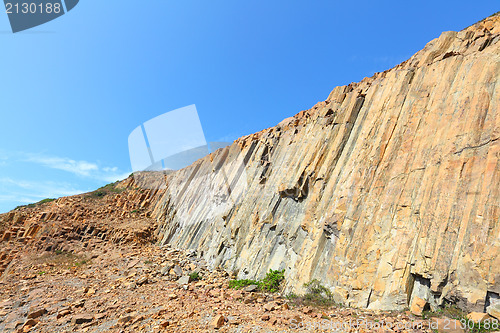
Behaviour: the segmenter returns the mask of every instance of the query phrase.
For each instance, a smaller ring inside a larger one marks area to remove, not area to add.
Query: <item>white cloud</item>
[[[37,154],[25,154],[26,156],[24,161],[38,164],[49,168],[61,170],[80,176],[98,180],[110,182],[126,178],[131,173],[120,171],[118,167],[101,167],[96,163],[86,161],[82,160],[78,161],[64,157],[48,156]]]
[[[77,188],[76,188],[70,184],[62,182],[44,181],[38,181],[16,180],[6,177],[0,179],[0,186],[3,190],[4,193],[0,194],[0,212],[8,211],[18,205],[23,204],[34,203],[46,198],[57,198],[63,196],[68,196],[88,192]]]
[[[98,163],[90,162],[83,160],[75,160],[70,158],[29,153],[18,152],[14,153],[5,152],[0,149],[0,167],[5,162],[11,165],[19,165],[19,177],[12,175],[0,174],[0,212],[9,210],[20,204],[33,203],[46,198],[54,198],[87,192],[107,183],[127,178],[130,173],[122,170],[115,166],[103,166]],[[52,169],[60,170],[81,178],[76,182],[72,177],[68,178],[59,176],[55,181],[45,180],[47,179],[42,170],[40,170],[40,166]],[[34,176],[36,178],[29,180],[25,180],[27,177],[22,174]],[[87,190],[81,190],[81,186],[85,187],[89,186]]]
[[[85,161],[76,161],[68,158],[56,157],[50,157],[30,154],[26,161],[36,163],[50,168],[62,170],[82,176],[91,176],[92,171],[98,171],[99,169],[97,164]]]
[[[117,172],[118,170],[118,168],[116,167],[105,167],[104,166],[103,171],[108,172]]]

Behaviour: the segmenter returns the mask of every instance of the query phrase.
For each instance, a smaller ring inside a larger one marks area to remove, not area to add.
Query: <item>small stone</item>
[[[310,307],[306,307],[302,309],[302,312],[305,314],[309,314],[313,312],[313,311]]]
[[[60,310],[57,315],[57,319],[58,319],[67,315],[71,313],[72,312],[68,309],[62,309],[64,310]]]
[[[175,265],[173,269],[174,273],[178,276],[179,276],[179,277],[183,275],[182,269],[179,265]]]
[[[244,291],[249,292],[253,292],[257,290],[258,288],[258,286],[254,284],[250,285],[249,285],[244,288]]]
[[[133,260],[128,264],[127,268],[130,269],[137,265],[140,261],[141,260],[136,259],[134,260]]]
[[[487,313],[493,317],[500,320],[500,303],[495,303],[497,304],[490,305],[487,309]]]
[[[264,321],[268,321],[270,318],[271,317],[267,314],[263,314],[265,315],[261,316],[261,320]]]
[[[120,324],[124,324],[133,320],[134,318],[134,317],[130,315],[126,315],[118,319],[118,323]]]
[[[177,298],[177,295],[175,294],[170,294],[166,297],[170,300],[173,300]]]
[[[125,288],[129,290],[133,290],[137,288],[137,284],[133,282],[128,282],[130,283],[126,283],[124,284]]]
[[[85,299],[82,299],[78,301],[73,303],[72,306],[76,308],[78,308],[83,307],[85,303]]]
[[[223,326],[225,321],[225,317],[221,315],[218,315],[214,317],[210,323],[210,326],[217,329]]]
[[[291,324],[297,324],[302,322],[302,318],[298,315],[296,315],[292,317],[290,321]]]
[[[136,281],[136,284],[140,286],[147,283],[148,282],[148,278],[147,276],[143,276],[143,277]]]
[[[165,266],[160,270],[162,271],[160,271],[162,275],[168,275],[169,272],[172,267],[168,265],[166,266]]]
[[[170,321],[166,320],[164,321],[159,325],[164,328],[169,326],[170,325]]]
[[[265,311],[269,311],[269,312],[274,310],[275,308],[275,307],[272,303],[268,303],[263,306],[263,307]]]
[[[23,331],[27,331],[38,324],[38,321],[33,319],[28,319],[30,320],[27,320],[23,326]]]
[[[185,275],[187,276],[183,276],[177,280],[177,283],[180,285],[185,285],[190,283],[191,281],[191,279],[189,275]]]
[[[86,323],[93,321],[94,318],[92,314],[77,314],[79,315],[75,315],[72,319],[72,323],[74,324],[78,324],[78,325]]]
[[[30,309],[30,311],[28,314],[27,318],[30,319],[34,319],[39,317],[48,312],[47,311],[45,308],[39,308],[37,309]]]

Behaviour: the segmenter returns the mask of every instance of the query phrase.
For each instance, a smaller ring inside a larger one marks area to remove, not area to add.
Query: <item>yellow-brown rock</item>
[[[349,85],[335,88],[324,102],[283,121],[277,126],[243,138],[188,167],[167,176],[167,190],[154,209],[153,216],[159,220],[158,234],[164,243],[195,250],[213,266],[221,265],[241,278],[262,278],[271,269],[284,269],[288,291],[302,292],[304,283],[316,278],[338,295],[350,306],[380,309],[404,309],[416,289],[432,307],[449,300],[470,311],[483,311],[489,294],[500,294],[500,84],[500,19],[497,14],[460,32],[446,32],[426,45],[424,49],[394,68]]]

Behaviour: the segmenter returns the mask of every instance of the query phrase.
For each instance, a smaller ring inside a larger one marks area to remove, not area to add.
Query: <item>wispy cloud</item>
[[[30,154],[26,160],[26,161],[36,163],[50,168],[57,169],[69,172],[78,175],[87,177],[91,176],[92,172],[100,170],[97,164],[85,161],[76,161],[72,159],[60,157],[53,157],[38,155]]]
[[[110,166],[100,167],[97,163],[80,160],[75,160],[70,158],[54,156],[50,156],[39,154],[25,154],[25,157],[24,161],[38,164],[50,168],[64,171],[83,177],[105,181],[114,181],[126,178],[130,172],[120,171],[118,167],[108,167]]]
[[[106,183],[112,182],[126,178],[131,173],[115,166],[103,165],[99,162],[93,162],[39,153],[13,152],[0,150],[0,165],[7,163],[7,172],[0,173],[0,212],[6,211],[20,204],[37,202],[45,198],[54,198],[73,195],[90,191]],[[46,173],[49,169],[60,170],[66,174],[57,175],[53,182],[49,177],[54,177],[53,173]],[[10,171],[10,166],[19,166]]]
[[[88,191],[76,188],[72,185],[65,182],[44,181],[16,180],[8,177],[0,178],[0,186],[5,190],[0,195],[0,207],[8,207],[13,208],[14,203],[21,204],[38,202],[39,201],[46,198],[55,198],[63,196],[68,196],[83,193]]]

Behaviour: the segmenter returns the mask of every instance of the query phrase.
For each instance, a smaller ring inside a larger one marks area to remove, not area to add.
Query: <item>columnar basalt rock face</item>
[[[269,269],[285,269],[288,290],[301,291],[302,284],[316,278],[333,290],[336,298],[352,306],[385,309],[402,309],[416,296],[435,306],[450,300],[469,310],[483,311],[489,295],[500,294],[500,84],[500,17],[494,16],[459,32],[445,32],[408,60],[392,69],[350,85],[335,88],[326,101],[283,121],[277,126],[243,138],[184,169],[168,175],[166,192],[156,205],[153,214],[159,221],[158,233],[164,243],[197,250],[209,263],[237,272],[239,278],[262,278]]]
[[[68,197],[63,197],[48,203],[38,204],[21,207],[6,214],[0,214],[0,277],[17,258],[37,250],[75,252],[83,250],[82,246],[87,248],[90,241],[95,242],[109,241],[119,244],[132,242],[137,243],[151,242],[155,240],[154,232],[156,228],[155,220],[150,217],[151,209],[163,193],[163,189],[140,189],[142,178],[140,174],[135,177],[130,177],[125,180],[90,193]],[[161,183],[161,177],[153,174],[149,176]],[[153,182],[148,180],[149,185]]]

